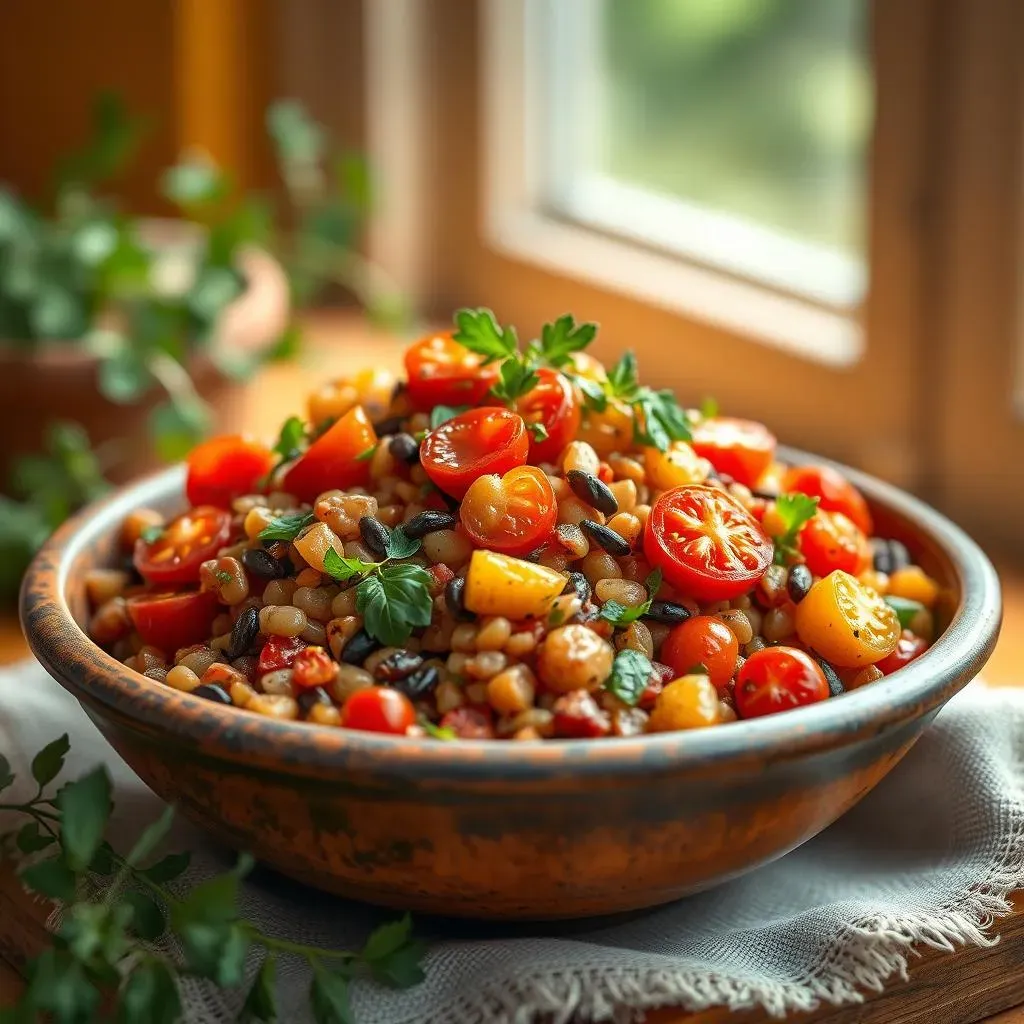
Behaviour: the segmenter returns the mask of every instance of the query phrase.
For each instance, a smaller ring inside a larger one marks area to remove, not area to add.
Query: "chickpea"
[[[89,633],[96,643],[106,646],[127,636],[133,627],[128,614],[126,600],[122,597],[114,597],[106,602],[97,609],[90,622]]]
[[[509,667],[490,678],[487,685],[487,695],[489,703],[499,714],[516,715],[527,710],[532,706],[536,688],[536,679],[532,671],[526,665],[518,664]]]
[[[378,509],[377,499],[366,495],[353,494],[338,490],[332,490],[320,495],[314,507],[314,513],[317,519],[324,523],[343,541],[356,541],[360,535],[358,524],[360,518],[367,516],[376,517]]]
[[[95,569],[85,575],[85,585],[88,598],[92,606],[97,608],[109,600],[121,596],[128,583],[128,574],[119,570],[105,569]]]
[[[537,661],[538,674],[550,690],[562,693],[577,689],[597,690],[610,675],[614,656],[613,648],[593,631],[581,624],[571,624],[553,629],[540,646]]]
[[[215,592],[219,600],[228,605],[239,604],[249,596],[249,584],[247,575],[240,561],[236,558],[228,556],[204,561],[200,567],[200,584],[202,590]]]
[[[140,538],[143,531],[149,528],[161,528],[165,526],[165,517],[160,513],[152,509],[144,508],[129,513],[122,525],[120,538],[122,547],[129,551],[133,549]]]
[[[307,622],[306,614],[298,608],[293,606],[275,605],[268,605],[260,610],[259,615],[260,631],[266,635],[272,635],[290,637],[298,636],[306,628]]]

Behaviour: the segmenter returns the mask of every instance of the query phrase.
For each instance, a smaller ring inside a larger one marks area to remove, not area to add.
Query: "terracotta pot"
[[[115,558],[119,525],[126,513],[140,506],[181,507],[183,472],[175,468],[143,481],[80,514],[51,538],[27,574],[22,593],[22,619],[31,647],[52,675],[76,697],[117,751],[152,789],[213,835],[309,885],[387,906],[476,918],[568,918],[632,910],[671,901],[755,868],[813,837],[860,800],[902,758],[945,702],[976,675],[995,645],[1001,610],[998,579],[986,556],[962,531],[918,500],[870,477],[842,469],[868,498],[881,535],[902,539],[922,565],[944,584],[947,626],[930,651],[894,675],[811,707],[703,730],[594,741],[444,743],[274,720],[197,698],[135,673],[92,643],[78,625],[87,618],[84,573]],[[811,460],[801,453],[783,452],[783,458]]]
[[[4,485],[16,456],[41,451],[49,425],[57,418],[81,423],[95,446],[111,443],[116,458],[108,475],[116,482],[124,482],[161,464],[152,444],[147,421],[152,408],[168,396],[157,386],[131,404],[117,404],[106,399],[98,389],[98,360],[76,342],[48,344],[46,348],[28,353],[0,340],[0,405],[4,410],[4,433],[0,449],[0,490]],[[287,323],[289,304],[288,282],[278,263],[264,251],[252,250],[241,254],[238,265],[248,282],[248,290],[224,311],[218,329],[218,345],[244,353],[262,350],[278,337]],[[223,376],[208,358],[200,354],[191,360],[188,369],[201,396],[211,405],[218,428],[226,428],[239,421],[239,405],[245,385]],[[194,233],[174,222],[150,222],[146,235],[164,248],[176,242],[181,248],[193,243]]]

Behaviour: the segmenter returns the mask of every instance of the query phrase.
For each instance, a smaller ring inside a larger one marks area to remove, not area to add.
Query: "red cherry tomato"
[[[296,637],[270,636],[259,653],[258,670],[260,675],[270,672],[288,668],[292,666],[296,658],[307,646],[304,641]]]
[[[184,591],[148,593],[135,596],[127,599],[127,610],[135,628],[144,643],[155,647],[171,658],[177,650],[209,639],[213,621],[221,609],[215,592]]]
[[[191,451],[187,459],[186,495],[191,505],[211,505],[228,508],[233,499],[256,491],[273,466],[275,459],[274,453],[264,445],[239,435],[215,437],[199,445]]]
[[[350,729],[403,735],[409,727],[415,723],[415,710],[406,696],[398,691],[387,687],[371,687],[357,691],[350,696],[342,708],[342,726]]]
[[[753,421],[724,417],[703,420],[693,428],[692,446],[699,455],[709,460],[718,472],[731,476],[736,482],[752,488],[773,461],[776,445],[776,439],[763,424]]]
[[[453,406],[479,404],[499,378],[499,372],[495,364],[483,366],[484,357],[469,350],[453,339],[450,334],[445,333],[424,338],[414,344],[406,351],[404,359],[408,380],[407,393],[412,404],[419,410],[427,411],[439,404]]]
[[[320,493],[331,489],[365,485],[369,480],[369,460],[357,458],[363,455],[377,443],[377,436],[364,408],[356,405],[344,415],[316,440],[287,472],[283,481],[284,489],[301,500],[312,503]]]
[[[783,491],[796,492],[819,498],[819,507],[824,510],[842,512],[862,531],[869,536],[873,534],[873,521],[866,502],[860,492],[835,469],[823,464],[789,468],[783,478]]]
[[[649,563],[660,568],[671,584],[699,601],[729,600],[745,592],[763,574],[773,557],[773,544],[759,523],[736,501],[720,489],[703,485],[687,485],[664,492],[652,507],[644,533],[644,550]]]
[[[469,538],[478,546],[516,556],[535,550],[548,538],[554,529],[557,515],[557,504],[548,478],[538,467],[527,465],[511,469],[501,477],[491,474],[479,477],[469,488],[463,499],[460,511],[462,526]]]
[[[737,712],[741,718],[757,717],[821,701],[829,697],[829,687],[823,671],[810,655],[796,648],[779,646],[766,648],[749,655],[737,675],[734,696]]]
[[[481,408],[467,411],[442,424],[427,434],[420,447],[420,460],[425,471],[436,486],[455,498],[462,499],[475,479],[486,474],[502,474],[527,462],[529,444],[525,424],[518,414],[503,408]]]
[[[295,686],[302,689],[324,686],[333,681],[337,675],[337,664],[323,647],[309,646],[296,654],[292,663],[292,681]]]
[[[178,584],[198,581],[200,563],[217,556],[218,551],[229,542],[231,527],[231,516],[226,510],[209,506],[200,506],[189,510],[172,520],[154,540],[148,542],[140,538],[136,543],[133,558],[134,566],[148,582],[160,584]]]
[[[799,547],[812,574],[823,577],[838,569],[857,577],[871,565],[871,553],[867,538],[843,513],[819,510],[802,528],[799,538]]]
[[[888,675],[905,666],[925,652],[928,648],[927,642],[909,630],[904,630],[901,635],[896,648],[890,655],[875,664],[883,674]]]
[[[720,690],[732,679],[739,651],[737,638],[724,622],[711,616],[695,616],[674,627],[664,641],[660,655],[661,660],[672,669],[673,678],[681,677],[701,666],[706,670],[712,683]]]
[[[535,463],[544,462],[554,463],[562,451],[575,437],[581,423],[581,409],[574,390],[569,380],[562,374],[549,368],[541,368],[536,371],[539,379],[538,383],[515,403],[516,410],[528,424],[541,424],[547,432],[547,438],[538,441],[530,435],[530,460]]]

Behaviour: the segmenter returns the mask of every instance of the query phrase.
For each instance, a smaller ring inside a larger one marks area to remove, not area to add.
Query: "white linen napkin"
[[[395,991],[361,980],[352,988],[352,1008],[358,1024],[527,1024],[537,1019],[630,1021],[657,1006],[763,1008],[774,1014],[854,1001],[906,972],[910,946],[916,942],[951,951],[955,944],[986,944],[992,917],[1009,912],[1008,893],[1024,884],[1024,693],[974,685],[953,700],[909,754],[871,794],[827,831],[780,860],[710,892],[624,918],[557,925],[507,926],[417,919],[417,932],[430,943],[424,983],[411,990]],[[103,761],[115,780],[116,805],[111,836],[116,845],[158,815],[163,806],[112,751],[70,696],[33,661],[0,671],[0,750],[24,778],[34,752],[66,730],[72,739],[65,776],[72,778]],[[395,915],[305,889],[263,869],[244,883],[243,914],[276,935],[337,948],[356,948],[374,925]],[[189,1024],[217,1024],[232,1020],[244,994],[222,993],[189,981],[182,992]],[[191,883],[228,866],[234,858],[184,821],[176,823],[169,849],[192,849]],[[308,973],[301,962],[281,962],[277,985],[283,1021],[307,1024]]]

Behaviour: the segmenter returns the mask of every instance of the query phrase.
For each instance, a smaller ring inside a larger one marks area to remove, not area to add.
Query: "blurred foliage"
[[[603,62],[609,76],[602,169],[616,177],[759,222],[785,232],[859,253],[862,247],[865,162],[873,102],[869,52],[867,0],[718,0],[686,3],[679,0],[603,0]]]
[[[0,344],[28,351],[44,346],[78,345],[98,357],[98,389],[112,403],[154,402],[149,419],[155,451],[166,461],[180,458],[209,431],[213,416],[188,375],[192,355],[201,350],[229,377],[246,378],[265,359],[291,358],[298,352],[302,340],[295,320],[266,352],[240,353],[218,344],[217,329],[223,312],[247,287],[237,263],[244,248],[256,246],[276,256],[288,273],[294,308],[303,308],[336,284],[356,296],[372,318],[398,327],[409,314],[396,289],[356,251],[371,204],[370,173],[361,155],[340,149],[297,101],[279,101],[267,111],[267,129],[275,148],[285,201],[278,210],[270,196],[240,193],[230,173],[201,152],[189,153],[160,177],[160,192],[196,230],[196,243],[173,246],[148,241],[143,222],[128,216],[97,190],[131,161],[147,133],[145,120],[130,115],[117,95],[103,94],[94,103],[91,137],[83,148],[62,160],[56,171],[54,198],[46,211],[35,208],[11,190],[0,186]],[[39,543],[68,513],[97,494],[103,481],[84,434],[70,424],[55,425],[46,453],[23,461],[0,497],[0,549],[6,555],[0,589],[8,590]]]

